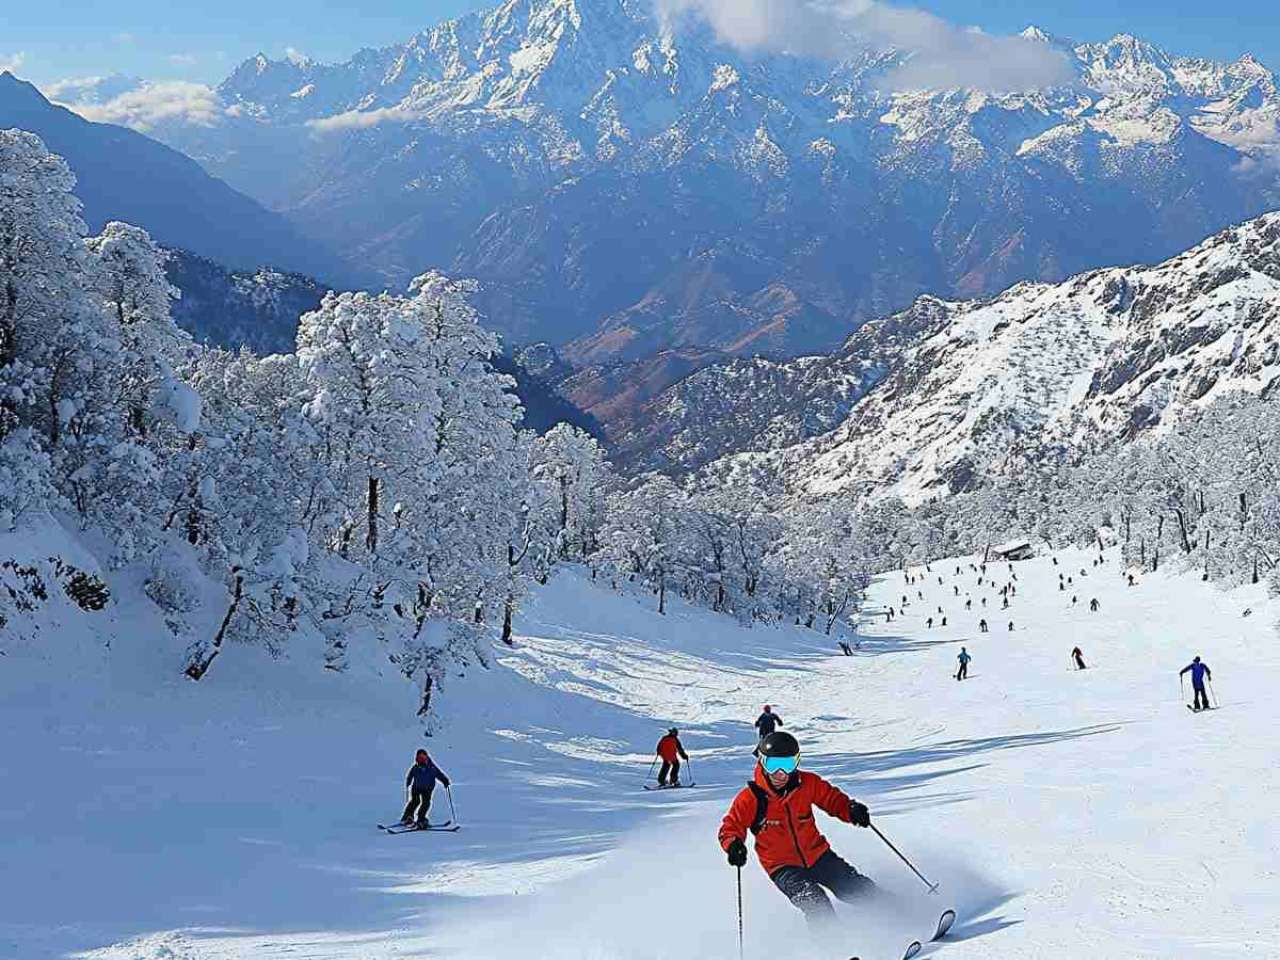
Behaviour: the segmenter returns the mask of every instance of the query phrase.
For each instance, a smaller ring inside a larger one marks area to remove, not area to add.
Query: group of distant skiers
[[[813,813],[815,807],[839,820],[861,827],[871,827],[868,806],[849,796],[817,774],[800,769],[800,743],[783,729],[783,719],[767,703],[753,724],[757,740],[752,752],[756,760],[752,779],[735,796],[719,827],[718,839],[730,866],[740,869],[748,860],[747,837],[753,835],[756,857],[772,882],[805,916],[812,929],[823,929],[835,916],[830,896],[845,902],[857,901],[875,890],[875,884],[839,856],[817,826]],[[426,827],[433,789],[438,782],[448,789],[450,781],[424,750],[419,750],[404,782],[411,795],[401,822]],[[676,727],[670,727],[655,746],[658,788],[680,788],[681,761],[690,761]],[[1206,684],[1212,680],[1209,667],[1197,656],[1179,674],[1191,674],[1194,702],[1189,708],[1198,711],[1212,708]],[[955,680],[966,680],[972,656],[962,645]],[[1070,651],[1075,670],[1088,669],[1080,645]]]

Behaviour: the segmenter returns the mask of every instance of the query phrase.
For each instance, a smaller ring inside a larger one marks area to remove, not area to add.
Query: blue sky
[[[0,65],[16,65],[18,75],[43,83],[70,77],[120,72],[148,77],[217,82],[239,62],[260,50],[279,57],[291,48],[323,60],[342,60],[362,46],[378,46],[400,41],[435,22],[466,10],[493,5],[497,0],[240,0],[190,4],[169,0],[127,0],[109,5],[89,0],[11,0],[0,33]],[[1120,31],[1138,34],[1177,52],[1229,59],[1251,51],[1275,70],[1280,70],[1280,20],[1273,0],[1240,0],[1228,5],[1196,0],[1052,0],[927,0],[913,5],[959,24],[974,24],[992,32],[1014,32],[1033,22],[1052,32],[1083,39],[1104,39]]]

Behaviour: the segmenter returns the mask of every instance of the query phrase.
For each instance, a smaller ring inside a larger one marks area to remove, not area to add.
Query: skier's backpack
[[[756,811],[749,828],[752,835],[758,835],[764,824],[766,818],[769,798],[765,790],[754,782],[748,782],[747,786],[755,797],[756,803]]]

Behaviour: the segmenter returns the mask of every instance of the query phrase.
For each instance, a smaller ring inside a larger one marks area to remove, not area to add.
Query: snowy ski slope
[[[1280,659],[1273,627],[1280,608],[1255,587],[1224,595],[1191,576],[1148,575],[1128,588],[1113,550],[1100,568],[1079,551],[1017,564],[1018,593],[1005,613],[995,588],[979,589],[968,560],[941,562],[910,589],[898,573],[878,581],[868,613],[924,592],[892,625],[877,615],[852,658],[812,630],[752,628],[679,604],[659,618],[648,598],[614,594],[570,570],[536,596],[521,621],[519,647],[444,689],[449,720],[428,745],[451,777],[463,829],[456,834],[381,836],[373,824],[398,814],[403,776],[418,743],[411,690],[369,657],[342,678],[236,647],[197,686],[172,676],[172,659],[142,604],[113,613],[111,654],[74,622],[57,623],[60,649],[17,648],[0,660],[0,837],[0,958],[87,957],[97,960],[276,960],[306,958],[733,958],[737,952],[733,876],[713,838],[726,801],[750,773],[751,720],[767,700],[805,744],[804,762],[868,803],[877,822],[945,891],[933,899],[868,832],[825,821],[837,849],[897,896],[875,909],[847,910],[847,941],[836,953],[811,946],[801,920],[751,862],[745,872],[747,956],[891,958],[947,904],[961,910],[953,938],[935,954],[956,960],[1280,957],[1274,923],[1280,778],[1275,769]],[[680,726],[699,788],[664,794],[640,790],[656,739],[670,723]],[[1222,710],[1195,716],[1181,706],[1177,670],[1198,652],[1210,663]],[[968,682],[951,679],[961,641],[974,657]],[[1070,670],[1069,649],[1079,643],[1091,669]],[[951,627],[925,627],[941,604]],[[992,633],[977,633],[983,595]],[[1059,571],[1076,579],[1067,593],[1056,590]]]

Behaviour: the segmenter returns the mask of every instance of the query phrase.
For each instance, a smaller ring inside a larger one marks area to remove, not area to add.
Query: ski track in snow
[[[1280,659],[1272,628],[1280,609],[1259,587],[1222,594],[1192,576],[1149,575],[1127,588],[1114,549],[1100,569],[1078,550],[1017,564],[1019,594],[1004,613],[996,588],[978,588],[967,561],[944,561],[909,589],[895,573],[876,582],[856,656],[842,657],[822,634],[793,628],[753,628],[677,603],[661,618],[647,596],[616,595],[566,570],[528,604],[517,647],[443,686],[444,721],[428,745],[454,780],[461,832],[385,837],[373,825],[399,813],[402,778],[421,735],[412,718],[413,692],[373,659],[341,678],[235,647],[199,686],[172,677],[142,612],[121,610],[109,659],[83,636],[74,665],[45,651],[12,651],[0,669],[0,720],[11,734],[0,756],[0,829],[6,837],[0,871],[0,957],[141,960],[246,960],[431,957],[478,958],[732,958],[737,954],[734,878],[714,840],[719,815],[751,771],[752,720],[767,700],[804,743],[803,762],[868,803],[878,824],[945,892],[933,898],[871,834],[822,818],[836,849],[893,894],[882,903],[848,910],[840,944],[813,944],[800,919],[751,861],[743,874],[748,956],[892,958],[951,904],[961,916],[939,955],[960,960],[1280,956],[1272,920],[1278,856],[1274,751]],[[671,723],[681,727],[697,789],[659,793],[641,791],[657,737]],[[1177,670],[1198,652],[1211,664],[1223,711],[1195,716],[1180,705]],[[875,613],[920,588],[926,593],[890,625]],[[961,641],[975,657],[968,682],[951,679]],[[1078,606],[1056,588],[1058,571],[1074,575]],[[953,626],[930,631],[923,622],[941,603]],[[1071,671],[1068,652],[1079,643],[1091,669]],[[971,614],[951,593],[954,582],[975,599]],[[448,801],[438,790],[432,816],[444,820]]]

